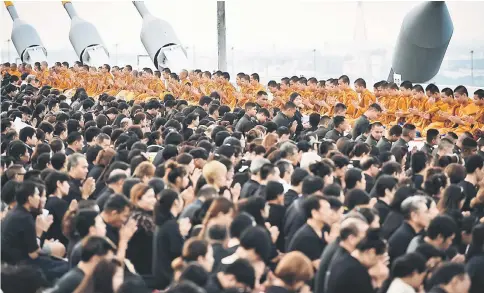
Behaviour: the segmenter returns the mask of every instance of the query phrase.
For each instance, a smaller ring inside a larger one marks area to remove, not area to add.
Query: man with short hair
[[[277,113],[277,115],[273,118],[272,122],[273,122],[279,127],[284,126],[290,129],[292,133],[295,133],[297,125],[297,121],[294,120],[294,117],[297,110],[297,106],[292,102],[286,102],[283,109]]]
[[[94,190],[95,185],[95,181],[92,177],[86,178],[88,171],[88,163],[84,155],[77,153],[68,156],[67,167],[67,171],[70,178],[69,185],[69,193],[64,199],[69,203],[73,200],[77,200],[78,202],[82,200],[88,199]]]
[[[371,124],[370,129],[370,133],[367,138],[365,142],[366,143],[372,147],[376,147],[379,141],[382,139],[383,135],[384,129],[383,125],[379,122],[375,122]]]
[[[256,104],[252,102],[247,102],[245,105],[245,113],[243,117],[241,117],[235,126],[235,130],[239,132],[245,133],[247,132],[255,126],[255,123],[251,120],[256,116],[257,112]]]
[[[334,129],[330,130],[325,136],[325,139],[329,139],[333,141],[335,143],[339,138],[344,136],[344,133],[348,130],[349,126],[349,124],[347,120],[346,120],[344,116],[335,116],[333,119],[334,125]]]
[[[405,254],[408,246],[413,238],[429,225],[430,217],[426,203],[426,200],[424,196],[411,196],[403,201],[401,205],[404,221],[400,226],[388,240],[390,261],[394,261],[398,257]]]
[[[260,158],[261,159],[256,159],[252,161],[249,169],[250,173],[250,178],[242,187],[240,194],[240,199],[247,198],[251,197],[255,195],[258,191],[262,181],[260,172],[262,168],[265,164],[270,164],[270,161],[266,159]]]
[[[84,145],[84,139],[81,133],[80,133],[76,131],[69,133],[67,140],[68,147],[66,148],[65,153],[67,156],[71,155],[75,153],[79,153],[83,149]]]
[[[427,227],[425,235],[419,235],[413,238],[408,247],[406,253],[410,253],[415,251],[422,243],[427,243],[431,245],[437,249],[445,252],[451,246],[456,234],[460,232],[459,228],[453,218],[447,215],[439,215],[430,221],[429,226]]]
[[[394,143],[392,145],[391,149],[397,148],[398,147],[402,147],[408,150],[408,143],[414,139],[415,139],[416,135],[416,127],[412,124],[404,124],[402,132],[402,136]]]
[[[383,136],[378,142],[376,146],[379,149],[380,153],[387,151],[390,151],[392,147],[392,144],[399,140],[402,134],[402,127],[398,125],[393,125],[387,132],[387,136],[385,137]]]
[[[49,293],[70,293],[75,291],[75,290],[80,284],[86,275],[90,274],[101,260],[109,260],[113,258],[116,248],[111,241],[104,237],[94,236],[90,236],[82,241],[82,246],[81,261],[73,268],[58,280],[53,288],[47,291]]]
[[[35,129],[32,127],[27,126],[27,127],[22,128],[19,133],[19,139],[26,145],[30,155],[31,156],[33,152],[33,148],[37,145],[38,139],[37,141],[36,133]]]
[[[96,199],[96,203],[99,207],[100,211],[102,211],[106,202],[112,195],[117,194],[123,194],[123,185],[127,177],[126,171],[121,169],[114,169],[109,175],[109,176],[106,180],[106,187]]]
[[[481,156],[477,155],[470,155],[465,161],[466,174],[465,180],[457,184],[463,188],[463,192],[466,196],[464,204],[462,208],[463,211],[470,211],[470,206],[471,200],[477,196],[478,190],[481,192],[484,190],[484,160]]]
[[[426,135],[426,141],[423,146],[420,150],[425,153],[429,156],[432,156],[434,150],[437,145],[439,144],[440,140],[440,135],[438,130],[436,129],[428,129]]]
[[[36,184],[30,181],[25,181],[19,188],[16,193],[17,206],[11,211],[10,211],[2,221],[1,234],[1,251],[2,261],[12,264],[18,264],[21,262],[26,262],[31,265],[39,267],[50,281],[60,277],[66,273],[68,269],[68,263],[64,261],[58,261],[42,255],[37,241],[52,223],[52,216],[45,217],[41,214],[34,220],[32,213],[37,213],[42,207],[41,199],[39,190]]]
[[[353,129],[352,130],[351,134],[353,139],[355,139],[360,135],[367,132],[368,129],[370,129],[370,121],[374,121],[377,120],[382,111],[382,109],[379,104],[375,103],[374,103],[369,106],[369,107],[360,117],[355,120]]]

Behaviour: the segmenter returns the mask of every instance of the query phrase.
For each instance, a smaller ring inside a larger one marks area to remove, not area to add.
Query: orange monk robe
[[[166,92],[166,89],[164,84],[160,79],[156,78],[152,78],[150,82],[149,83],[148,88],[157,94],[157,96],[161,94]]]
[[[419,98],[413,97],[409,102],[408,106],[408,110],[410,114],[407,118],[406,121],[407,123],[415,125],[417,128],[421,130],[425,125],[424,125],[426,120],[422,117],[425,113],[425,110],[427,106],[428,99],[425,97]]]
[[[480,109],[478,113],[475,116],[475,120],[472,132],[473,133],[478,130],[484,131],[484,106],[482,105],[480,105]]]
[[[315,111],[316,108],[315,103],[314,104],[316,92],[308,88],[307,88],[303,91],[301,91],[300,96],[301,94],[303,105],[304,103],[304,108],[302,109],[302,113],[305,114],[309,114]]]
[[[36,77],[40,82],[42,86],[45,85],[50,85],[50,79],[49,81],[50,74],[48,69],[43,70],[39,71],[36,73]]]
[[[248,102],[255,102],[255,95],[254,95],[251,87],[249,86],[251,85],[241,85],[240,88],[240,90],[235,92],[235,95],[237,99],[236,104],[238,106],[242,107]]]
[[[397,121],[395,114],[398,108],[399,97],[397,96],[389,96],[382,99],[382,103],[385,109],[385,110],[382,117],[382,121],[386,124],[390,124],[394,125],[398,122]]]
[[[357,110],[359,102],[358,94],[353,90],[351,89],[346,89],[341,92],[342,99],[341,102],[346,105],[347,109],[347,116],[349,120],[353,120],[357,118]]]
[[[411,97],[400,94],[398,97],[397,102],[397,107],[395,113],[396,118],[398,123],[404,123],[406,119],[405,118],[410,114],[408,110],[409,108],[409,101]]]
[[[228,81],[224,81],[223,85],[221,87],[221,104],[223,104],[227,105],[232,109],[234,108],[237,103],[237,99],[235,94],[236,90],[234,86]]]
[[[431,123],[427,125],[427,126],[423,131],[426,133],[428,129],[437,129],[442,135],[448,132],[450,127],[452,127],[454,123],[447,118],[455,115],[455,111],[458,105],[455,103],[448,103],[438,99],[428,111],[430,115],[430,119]]]
[[[16,69],[15,71],[9,70],[8,69],[8,73],[12,76],[16,76],[20,78],[22,74],[21,73],[21,72]]]
[[[207,81],[203,81],[203,79],[200,83],[199,87],[198,87],[202,95],[204,95],[209,96],[212,92],[216,91],[216,87],[213,81],[209,80]]]
[[[359,117],[365,113],[368,109],[370,105],[376,102],[376,98],[374,94],[370,91],[367,89],[366,89],[360,94],[360,98],[358,106],[358,110],[356,116],[357,117]]]
[[[325,114],[326,115],[330,112],[331,108],[331,107],[327,102],[327,93],[328,92],[324,91],[317,90],[314,97],[315,102],[315,110],[316,112],[321,114],[321,115]]]
[[[454,121],[458,126],[454,128],[453,132],[459,135],[465,132],[469,132],[473,130],[476,116],[481,110],[481,107],[480,107],[474,103],[469,99],[465,104],[461,104],[456,108],[455,115],[458,118]]]

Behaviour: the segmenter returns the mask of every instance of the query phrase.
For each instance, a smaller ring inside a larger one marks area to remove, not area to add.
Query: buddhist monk
[[[212,74],[208,71],[204,71],[206,72],[203,72],[201,81],[200,82],[200,86],[199,88],[202,95],[209,96],[210,94],[216,90],[216,88],[212,79]]]
[[[219,92],[219,93],[221,97],[221,103],[227,105],[232,109],[234,108],[237,102],[237,100],[235,94],[235,88],[230,82],[230,74],[227,72],[222,72],[222,77],[219,82],[221,86]]]
[[[252,89],[252,93],[254,93],[254,96],[257,92],[261,91],[265,91],[266,90],[263,85],[260,84],[260,79],[259,74],[255,73],[254,73],[250,75],[250,85]]]
[[[359,103],[358,95],[355,91],[351,89],[350,84],[350,78],[346,75],[341,75],[338,80],[338,84],[340,91],[341,96],[339,100],[347,106],[347,117],[350,122],[356,118],[357,110]]]
[[[384,124],[393,124],[391,125],[397,124],[397,121],[395,113],[396,113],[398,105],[399,97],[400,94],[398,85],[394,83],[389,83],[388,86],[387,96],[384,98],[382,102],[385,110],[384,109],[384,114],[382,115],[382,119],[384,122]]]
[[[179,73],[180,83],[183,85],[189,82],[191,81],[188,78],[188,71],[184,69]]]
[[[411,114],[408,111],[408,104],[412,96],[412,92],[413,84],[409,81],[403,81],[400,86],[400,92],[398,96],[397,103],[397,107],[395,113],[396,118],[398,119],[398,123],[400,124],[404,124],[407,116]]]
[[[477,131],[478,130],[484,131],[484,89],[480,89],[474,92],[474,102],[480,109],[478,113],[476,114],[473,128],[473,132]]]
[[[409,102],[408,106],[408,110],[409,114],[407,117],[406,122],[415,125],[421,131],[425,123],[424,115],[426,114],[426,104],[428,99],[425,96],[423,87],[420,85],[414,85],[412,89],[412,97]]]
[[[440,133],[445,134],[450,130],[454,123],[449,120],[449,117],[455,115],[456,104],[454,101],[454,94],[451,88],[445,88],[441,91],[440,100],[436,94],[431,93],[438,87],[434,86],[434,87],[429,88],[431,95],[428,100],[434,102],[431,106],[427,111],[429,118],[431,122],[424,130],[425,133],[430,128],[438,129]]]
[[[449,117],[449,120],[455,123],[453,127],[455,129],[452,131],[459,135],[465,132],[469,132],[473,130],[475,119],[476,114],[480,113],[480,107],[471,101],[468,96],[468,91],[464,86],[460,85],[454,89],[454,96],[456,101],[458,105],[455,111],[455,115]]]
[[[363,78],[359,78],[355,80],[354,85],[355,91],[358,93],[359,97],[358,111],[357,112],[356,117],[363,115],[371,104],[376,103],[376,96],[372,93],[366,88],[366,82]]]
[[[11,63],[10,66],[10,70],[9,68],[8,73],[12,76],[16,76],[20,78],[21,76],[21,72],[18,70],[17,65],[16,63]]]
[[[237,106],[241,106],[242,107],[248,102],[255,102],[255,95],[252,90],[252,88],[250,82],[250,77],[247,75],[242,73],[241,76],[239,73],[237,79],[238,79],[238,83],[239,89],[233,94],[236,96],[237,100]]]

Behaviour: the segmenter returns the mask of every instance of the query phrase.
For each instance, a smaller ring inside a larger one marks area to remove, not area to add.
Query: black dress
[[[153,236],[155,228],[154,220],[152,212],[139,209],[136,209],[133,213],[131,217],[137,221],[138,228],[137,230],[129,242],[126,254],[128,259],[133,263],[137,273],[144,277],[146,275],[152,275],[153,243]]]

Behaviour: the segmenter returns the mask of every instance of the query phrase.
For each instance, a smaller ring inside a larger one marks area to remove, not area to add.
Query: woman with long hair
[[[149,185],[142,183],[138,183],[131,188],[130,195],[130,201],[134,207],[131,217],[136,220],[138,228],[129,243],[127,251],[127,257],[133,264],[137,272],[141,275],[151,275],[152,265],[152,259],[153,235],[155,228],[153,212],[156,202],[155,192]]]

